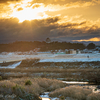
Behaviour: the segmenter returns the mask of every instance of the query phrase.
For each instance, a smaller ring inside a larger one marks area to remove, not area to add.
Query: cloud
[[[100,37],[93,37],[95,38],[91,38],[86,40],[87,39],[79,40],[72,40],[74,41],[83,42],[81,41],[86,41],[86,42],[90,41],[94,42],[92,41],[96,42],[100,41]]]
[[[74,2],[67,4],[66,5],[67,8],[73,8],[82,7],[86,7],[97,4],[92,1],[90,2],[86,1],[88,2],[84,1],[77,1],[79,2]]]
[[[48,18],[47,17],[46,22],[50,24],[50,23],[54,23],[60,20],[60,18],[59,17],[56,17],[52,18]]]
[[[71,40],[87,39],[100,36],[100,29],[97,27],[96,26],[94,30],[94,26],[91,27],[87,29],[86,31],[87,27],[78,29],[73,27],[78,26],[85,24],[86,24],[86,22],[76,23],[64,23],[60,25],[56,23],[60,20],[60,19],[56,17],[54,18],[49,18],[41,20],[24,21],[23,23],[18,23],[18,19],[4,19],[0,20],[0,40],[3,41],[7,41],[9,42],[19,40],[27,40],[31,41],[38,40],[43,40],[47,37],[54,38],[59,40],[60,39],[64,40],[64,39],[72,41]]]
[[[0,19],[0,41],[5,41],[9,42],[19,40],[27,40],[25,41],[30,40],[28,41],[36,40],[40,40],[38,39],[42,40],[48,36],[50,32],[50,30],[55,29],[57,27],[56,24],[53,24],[54,23],[58,21],[58,19],[56,18],[50,18],[50,21],[49,19],[43,20],[39,20],[25,21],[22,23],[17,23],[19,22],[18,19],[12,18],[10,19]],[[52,22],[53,25],[51,25]]]
[[[21,7],[16,10],[19,11],[23,10],[23,8]]]
[[[91,37],[93,41],[94,36],[95,37],[100,37],[100,27],[99,27],[95,25],[89,26],[85,25],[89,22],[83,21],[85,22],[77,23],[70,23],[72,22],[67,23],[69,22],[61,24],[58,28],[51,31],[52,37],[53,39],[65,41],[70,41],[85,40],[89,40]],[[79,28],[78,29],[79,26],[83,26]]]
[[[40,7],[42,5],[37,4],[33,5],[32,9],[33,8],[34,9]]]
[[[36,9],[39,13],[38,16],[39,14],[39,18],[43,18],[43,19],[48,17],[52,17],[49,15],[45,13],[48,12],[52,12],[50,13],[55,12],[65,10],[72,8],[78,8],[82,7],[80,8],[85,7],[83,8],[90,6],[92,6],[97,4],[99,3],[95,0],[81,0],[83,1],[77,0],[4,0],[4,1],[2,0],[0,3],[0,18],[4,18],[15,17],[17,16],[12,16],[15,11],[17,15],[18,14],[20,14],[16,12],[21,11],[23,11],[24,14],[26,12],[22,10],[25,10],[23,9],[27,10],[26,15],[30,14],[29,13],[28,9],[29,11],[32,7],[32,9]],[[31,10],[31,14],[35,12],[36,14],[36,11],[34,10]],[[1,3],[6,3],[4,4]],[[44,17],[41,17],[42,16]]]
[[[7,5],[9,4],[0,4],[0,18],[7,17],[8,17],[11,11],[11,8]]]
[[[4,3],[11,2],[18,2],[22,0],[0,0],[0,3]]]
[[[97,2],[93,0],[85,0],[79,1],[81,0],[77,1],[79,0],[75,1],[77,0],[69,0],[71,1],[65,0],[46,0],[48,1],[41,0],[37,0],[39,1],[35,0],[31,2],[31,5],[33,5],[33,8],[36,8],[40,6],[41,3],[43,7],[44,5],[46,9],[46,11],[60,11],[61,10],[73,8],[86,7],[92,6],[97,4]],[[36,3],[36,7],[35,5]]]
[[[54,40],[70,41],[81,40],[88,40],[95,37],[99,37],[100,35],[100,26],[99,28],[97,24],[96,26],[96,22],[100,22],[99,21],[98,19],[94,24],[91,22],[85,21],[87,20],[71,22],[70,20],[68,23],[68,20],[65,22],[59,24],[59,22],[61,19],[61,17],[50,17],[46,19],[37,20],[33,20],[29,21],[25,20],[24,22],[20,23],[19,24],[19,20],[16,18],[4,19],[0,19],[0,42],[12,42],[20,40],[29,41],[41,40],[42,41],[49,37]],[[78,16],[77,18],[79,18]]]
[[[47,5],[50,4],[58,4],[62,5],[68,3],[79,1],[81,0],[34,0],[31,2],[34,3],[43,3]],[[81,1],[87,2],[85,1],[90,2],[93,0],[83,0]]]
[[[87,22],[85,20],[84,22],[78,23],[73,23],[69,22],[61,24],[60,27],[64,28],[68,27],[69,28],[75,27],[74,28],[77,26],[80,26],[86,24]]]
[[[72,6],[76,7],[79,6],[77,7],[82,6],[88,6],[96,4],[100,3],[99,2],[98,0],[34,0],[30,3],[32,4],[37,3],[44,3],[46,5],[50,5],[48,4],[55,5],[66,5],[68,7]]]

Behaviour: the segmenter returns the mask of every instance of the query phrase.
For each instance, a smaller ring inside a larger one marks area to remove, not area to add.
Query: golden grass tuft
[[[92,93],[92,90],[90,89],[83,89],[83,88],[79,86],[75,87],[73,86],[69,86],[71,87],[67,87],[59,89],[58,89],[50,93],[50,97],[59,97],[60,95],[66,97],[72,97],[73,99],[82,100],[86,100],[87,96]]]
[[[89,94],[86,100],[100,100],[100,94],[96,93],[93,93]]]
[[[18,90],[19,92],[20,90],[26,92],[27,90],[27,93],[33,93],[38,95],[44,92],[45,91],[49,91],[57,89],[57,88],[61,88],[67,86],[65,84],[58,80],[49,79],[43,78],[35,78],[23,77],[25,78],[20,78],[5,80],[0,82],[0,88],[1,86],[3,91],[3,88],[5,92],[8,87],[11,91],[11,93],[15,91],[16,94]],[[24,84],[28,81],[26,80],[30,80],[31,84],[32,85],[28,85]],[[57,83],[57,87],[56,85]]]

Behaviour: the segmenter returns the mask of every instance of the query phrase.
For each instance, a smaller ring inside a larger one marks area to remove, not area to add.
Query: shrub
[[[94,93],[90,93],[92,94],[89,94],[86,100],[100,100],[100,94]]]
[[[40,84],[38,85],[46,90],[44,91],[52,91],[58,88],[62,88],[66,86],[67,85],[62,82],[58,80],[52,79],[41,78],[34,80],[38,83],[36,84]]]
[[[0,80],[2,80],[2,76],[0,76]]]
[[[96,91],[97,91],[97,89],[93,90]]]
[[[81,87],[75,87],[71,86],[69,87],[58,89],[54,91],[49,94],[51,97],[59,97],[59,95],[66,97],[72,97],[73,99],[82,100],[86,100],[87,96],[92,93],[92,90],[88,89],[84,89]]]
[[[100,74],[99,70],[96,72],[89,72],[85,73],[88,75],[86,75],[88,80],[90,80],[90,82],[94,82],[95,84],[99,84],[100,82]]]
[[[65,100],[65,98],[66,97],[62,96],[61,95],[60,100]]]
[[[94,49],[95,48],[95,44],[94,43],[90,43],[87,45],[87,49]]]
[[[25,85],[32,85],[32,82],[29,80],[28,79],[25,83]]]
[[[13,90],[17,89],[19,87],[16,83],[16,85],[12,87]]]
[[[5,83],[2,87],[6,88],[6,87]]]

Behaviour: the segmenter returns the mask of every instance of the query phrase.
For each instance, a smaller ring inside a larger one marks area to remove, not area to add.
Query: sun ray
[[[27,8],[27,3],[25,6],[25,3],[28,1],[25,2],[24,0],[24,4],[23,3],[19,5],[21,6],[17,6],[16,8],[11,7],[13,8],[13,11],[11,15],[9,16],[11,17],[15,17],[19,19],[19,22],[23,22],[23,21],[27,20],[31,21],[29,20],[39,19],[43,19],[48,17],[49,16],[45,13],[46,9],[44,6],[45,5],[39,4],[37,5],[41,5],[37,7],[36,6],[33,10],[33,5],[34,7],[36,4],[33,4],[32,6],[28,7]],[[11,6],[13,6],[12,4]]]

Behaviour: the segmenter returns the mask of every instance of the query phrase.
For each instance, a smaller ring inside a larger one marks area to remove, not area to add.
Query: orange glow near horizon
[[[98,0],[1,0],[0,3],[0,26],[1,24],[0,30],[1,40],[2,42],[2,37],[4,37],[4,41],[3,39],[4,43],[7,37],[8,41],[21,40],[39,40],[43,41],[42,40],[47,37],[43,35],[46,35],[55,41],[66,41],[81,42],[88,41],[99,42],[100,44],[100,15],[99,11],[100,7],[100,1]],[[14,37],[14,39],[12,40],[10,40],[10,36]]]
[[[87,40],[86,39],[80,40],[72,40],[75,41],[82,42],[83,41],[87,41],[85,42],[92,41],[96,42],[100,41],[100,38],[95,37]]]

